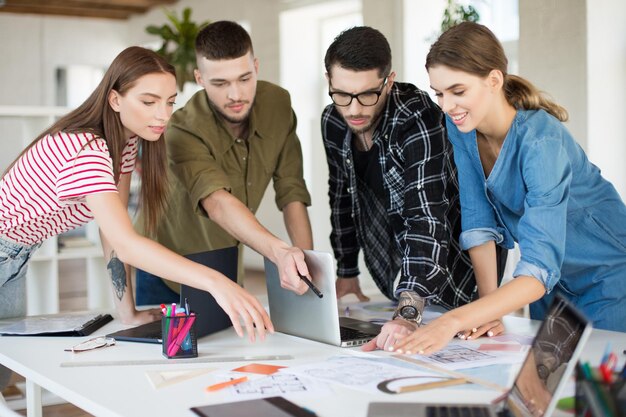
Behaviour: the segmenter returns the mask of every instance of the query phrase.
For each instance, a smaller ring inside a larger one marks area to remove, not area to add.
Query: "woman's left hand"
[[[491,337],[499,335],[503,333],[505,329],[504,325],[501,320],[495,320],[472,329],[459,332],[456,336],[463,340],[469,340],[476,339],[484,335]]]
[[[444,315],[429,323],[421,326],[409,335],[395,334],[394,336],[397,341],[393,345],[391,350],[401,354],[431,354],[443,348],[458,332],[459,326],[456,321],[448,316]]]

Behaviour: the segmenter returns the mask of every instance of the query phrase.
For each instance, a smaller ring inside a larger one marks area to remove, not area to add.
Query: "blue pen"
[[[608,342],[605,348],[605,350],[600,363],[602,364],[606,364],[608,362],[611,351],[611,342]]]

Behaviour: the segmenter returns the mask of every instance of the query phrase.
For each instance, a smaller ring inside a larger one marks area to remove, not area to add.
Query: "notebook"
[[[232,326],[230,319],[210,293],[185,285],[181,285],[180,305],[184,305],[186,299],[191,311],[196,312],[195,329],[198,338],[208,335]],[[238,247],[233,247],[226,248],[184,256],[193,261],[219,271],[234,282],[237,282]],[[119,341],[125,341],[162,344],[161,327],[161,320],[112,333],[106,336],[112,337]]]
[[[335,285],[335,277],[332,254],[324,252],[304,250],[305,259],[313,283],[323,295],[321,299],[310,290],[300,296],[280,286],[279,274],[275,264],[265,258],[265,267],[270,316],[276,330],[288,334],[343,347],[352,347],[364,344],[379,334],[381,326],[370,322],[346,317],[339,317]]]
[[[89,335],[107,323],[113,320],[111,314],[77,313],[71,313],[69,314],[60,314],[33,316],[26,317],[0,329],[0,334],[7,336],[85,336]]]
[[[560,394],[572,371],[591,331],[591,326],[588,320],[580,313],[563,297],[556,295],[546,316],[534,340],[528,355],[519,372],[511,389],[504,395],[496,399],[490,404],[435,404],[374,402],[369,404],[367,417],[419,417],[463,415],[494,417],[549,417],[554,410]]]

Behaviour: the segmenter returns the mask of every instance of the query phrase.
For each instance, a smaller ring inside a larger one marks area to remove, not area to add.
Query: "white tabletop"
[[[74,367],[61,367],[61,364],[72,362],[100,362],[162,360],[161,345],[121,342],[115,346],[77,354],[62,350],[83,339],[52,337],[0,337],[0,362],[22,375],[30,382],[39,385],[96,416],[193,416],[190,407],[223,402],[225,397],[220,392],[208,393],[204,388],[215,381],[208,376],[201,376],[166,387],[154,389],[146,377],[146,370],[176,370],[206,368],[227,371],[250,362],[241,362],[182,364],[171,359],[170,364]],[[231,328],[222,332],[203,338],[199,342],[199,358],[209,358],[275,355],[291,355],[295,359],[278,361],[263,360],[258,362],[290,366],[324,360],[329,357],[344,353],[348,350],[281,334],[270,335],[265,341],[251,344],[245,339],[239,339]],[[498,396],[498,392],[485,389],[471,390],[455,387],[392,396],[383,393],[371,394],[333,384],[332,392],[307,396],[285,397],[316,412],[320,416],[365,416],[369,401],[412,401],[430,402],[453,398],[461,402],[487,402]],[[620,351],[626,347],[626,334],[594,330],[583,354],[583,360],[599,361],[607,342],[611,341],[613,348]],[[505,325],[517,334],[534,334],[538,323],[518,317],[505,317]],[[97,334],[106,334],[123,327],[116,320],[100,330]],[[30,410],[28,415],[37,415],[35,411]]]

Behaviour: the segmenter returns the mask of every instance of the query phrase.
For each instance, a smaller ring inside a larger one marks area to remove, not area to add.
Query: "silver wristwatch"
[[[420,326],[422,321],[422,315],[426,301],[414,291],[404,291],[400,294],[398,306],[397,306],[392,319],[399,318],[411,322]]]

